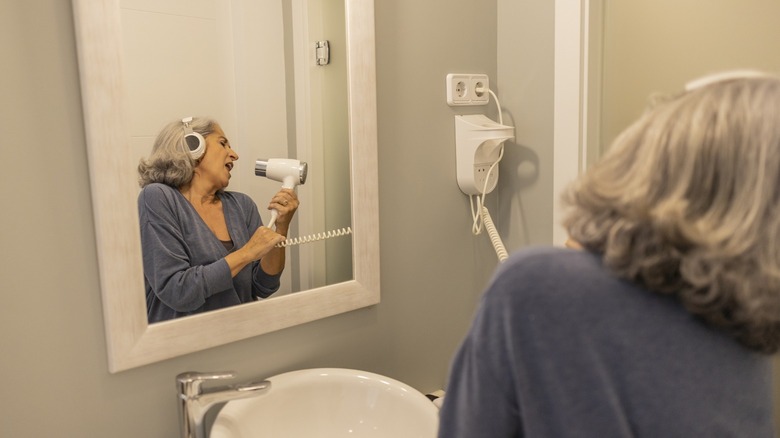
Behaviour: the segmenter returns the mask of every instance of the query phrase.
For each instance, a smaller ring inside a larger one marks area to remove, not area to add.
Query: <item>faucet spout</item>
[[[235,373],[231,372],[204,373],[192,372],[187,372],[177,375],[177,381],[182,438],[206,438],[204,419],[208,410],[216,404],[246,398],[258,396],[266,393],[271,388],[271,382],[266,380],[258,382],[227,386],[204,390],[201,387],[204,381],[209,380],[231,379],[235,377]]]

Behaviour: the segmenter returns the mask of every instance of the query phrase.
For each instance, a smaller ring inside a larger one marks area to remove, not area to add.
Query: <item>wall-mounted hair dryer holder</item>
[[[455,115],[456,139],[456,154],[457,182],[462,192],[468,195],[479,195],[483,193],[489,193],[496,187],[498,179],[498,167],[494,168],[493,172],[488,172],[491,167],[500,157],[501,145],[504,141],[514,138],[514,127],[504,125],[497,123],[483,115]]]

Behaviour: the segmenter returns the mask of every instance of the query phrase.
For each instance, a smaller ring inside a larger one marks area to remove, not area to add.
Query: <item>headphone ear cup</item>
[[[194,160],[201,158],[205,151],[206,147],[206,142],[204,138],[200,133],[195,132],[191,132],[186,134],[184,138],[192,158]]]

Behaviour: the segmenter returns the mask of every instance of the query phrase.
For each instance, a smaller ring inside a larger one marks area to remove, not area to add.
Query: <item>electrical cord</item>
[[[470,195],[470,204],[473,222],[472,225],[472,232],[475,236],[481,234],[483,226],[484,225],[500,263],[507,259],[508,254],[497,231],[487,208],[484,204],[488,184],[492,173],[503,157],[504,151],[503,142],[500,146],[499,155],[495,162],[492,163],[487,172],[481,193],[478,195]],[[499,123],[503,125],[502,109],[498,97],[492,90],[487,90],[493,98],[497,108]]]
[[[482,211],[482,218],[489,237],[500,263],[504,261],[508,258],[508,253],[493,223],[487,208],[483,206]]]
[[[338,237],[352,234],[351,226],[344,228],[328,231],[323,233],[319,233],[287,239],[275,245],[275,247],[280,248],[310,243],[335,237]]]

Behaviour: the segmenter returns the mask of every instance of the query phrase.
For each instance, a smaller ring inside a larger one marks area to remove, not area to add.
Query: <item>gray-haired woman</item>
[[[279,211],[275,230],[263,226],[257,207],[247,195],[226,190],[234,163],[238,158],[223,130],[215,121],[204,118],[188,118],[170,123],[160,131],[149,157],[141,160],[138,168],[141,191],[138,200],[148,318],[150,323],[222,308],[270,296],[280,287],[279,279],[285,264],[285,250],[274,246],[286,237],[290,222],[298,206],[298,198],[293,190],[283,189],[274,195],[268,207]]]
[[[564,224],[578,250],[567,248],[533,248],[519,251],[500,267],[484,297],[473,325],[454,361],[441,415],[440,437],[730,437],[773,437],[770,356],[780,345],[780,79],[771,75],[724,76],[698,81],[695,87],[650,109],[616,139],[609,152],[571,187],[565,198],[570,209]]]

